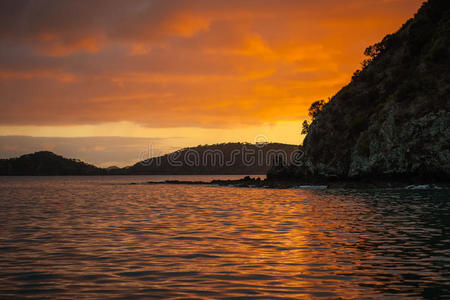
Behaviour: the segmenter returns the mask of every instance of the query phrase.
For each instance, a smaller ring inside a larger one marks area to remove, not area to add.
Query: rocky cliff
[[[375,178],[379,179],[406,178],[419,178],[429,180],[449,180],[450,176],[450,0],[430,0],[424,3],[416,15],[402,26],[398,32],[387,36],[379,43],[368,48],[365,53],[369,58],[362,63],[363,69],[355,72],[350,84],[341,89],[315,116],[304,142],[305,161],[307,167],[274,168],[269,173],[269,177],[309,178]]]

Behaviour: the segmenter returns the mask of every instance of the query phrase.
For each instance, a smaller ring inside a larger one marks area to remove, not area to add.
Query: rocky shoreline
[[[142,184],[151,184],[156,185],[161,184],[184,185],[209,185],[235,187],[248,188],[290,189],[292,188],[315,189],[368,189],[391,188],[414,189],[450,189],[450,183],[446,182],[426,183],[428,182],[417,183],[419,182],[401,181],[388,182],[384,181],[356,180],[351,181],[337,180],[331,182],[329,181],[313,181],[305,182],[293,180],[275,180],[247,177],[236,180],[223,180],[201,181],[186,181],[178,180],[156,181],[152,181],[141,183]],[[140,183],[131,183],[135,185]]]

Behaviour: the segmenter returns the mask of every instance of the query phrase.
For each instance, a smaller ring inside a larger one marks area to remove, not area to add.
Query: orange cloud
[[[298,120],[306,116],[309,103],[332,95],[347,82],[361,61],[364,48],[396,29],[419,7],[421,0],[369,0],[365,1],[345,0],[337,2],[333,0],[251,0],[243,1],[175,0],[171,1],[151,0],[138,0],[126,3],[118,0],[76,1],[70,0],[32,2],[20,0],[0,2],[0,11],[0,125],[73,125],[128,121],[151,127],[231,127]]]

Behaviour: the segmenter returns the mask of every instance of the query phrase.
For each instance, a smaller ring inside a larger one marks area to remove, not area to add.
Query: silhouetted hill
[[[343,88],[320,110],[320,103],[312,110],[314,118],[304,142],[305,158],[306,167],[280,167],[270,170],[269,177],[275,178],[354,178],[401,179],[449,180],[450,174],[450,0],[431,0],[423,4],[416,16],[405,23],[398,32],[387,36],[379,43],[368,48],[365,53],[369,57],[363,64],[363,69],[355,72],[351,83]]]
[[[257,145],[244,143],[227,143],[225,144],[210,145],[187,148],[162,156],[143,161],[125,169],[127,174],[175,174],[179,175],[190,174],[265,174],[276,159],[288,161],[293,152],[297,151],[299,146],[275,143]]]
[[[104,169],[88,164],[76,159],[68,159],[48,151],[42,151],[21,156],[17,158],[0,159],[0,175],[128,175],[152,174],[156,175],[207,174],[265,174],[273,163],[288,162],[295,153],[299,146],[275,143],[269,144],[227,143],[228,144],[207,145],[182,149],[172,153],[142,161],[130,167],[120,168],[114,166]]]
[[[106,174],[105,170],[98,168],[75,159],[68,159],[48,151],[41,151],[31,154],[27,154],[17,158],[5,159],[0,159],[0,175],[99,175]]]

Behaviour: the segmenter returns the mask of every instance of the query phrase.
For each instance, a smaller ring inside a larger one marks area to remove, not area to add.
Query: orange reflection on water
[[[444,222],[448,204],[446,191],[424,194],[416,192],[384,191],[373,192],[248,189],[225,187],[177,185],[135,185],[117,184],[131,181],[128,177],[51,178],[10,178],[0,182],[0,216],[5,224],[1,229],[1,290],[5,297],[16,297],[31,290],[37,295],[61,298],[98,297],[190,297],[209,298],[232,297],[351,298],[393,296],[417,297],[426,294],[430,286],[445,296],[445,284],[448,280],[448,244],[442,236],[449,224]]]

